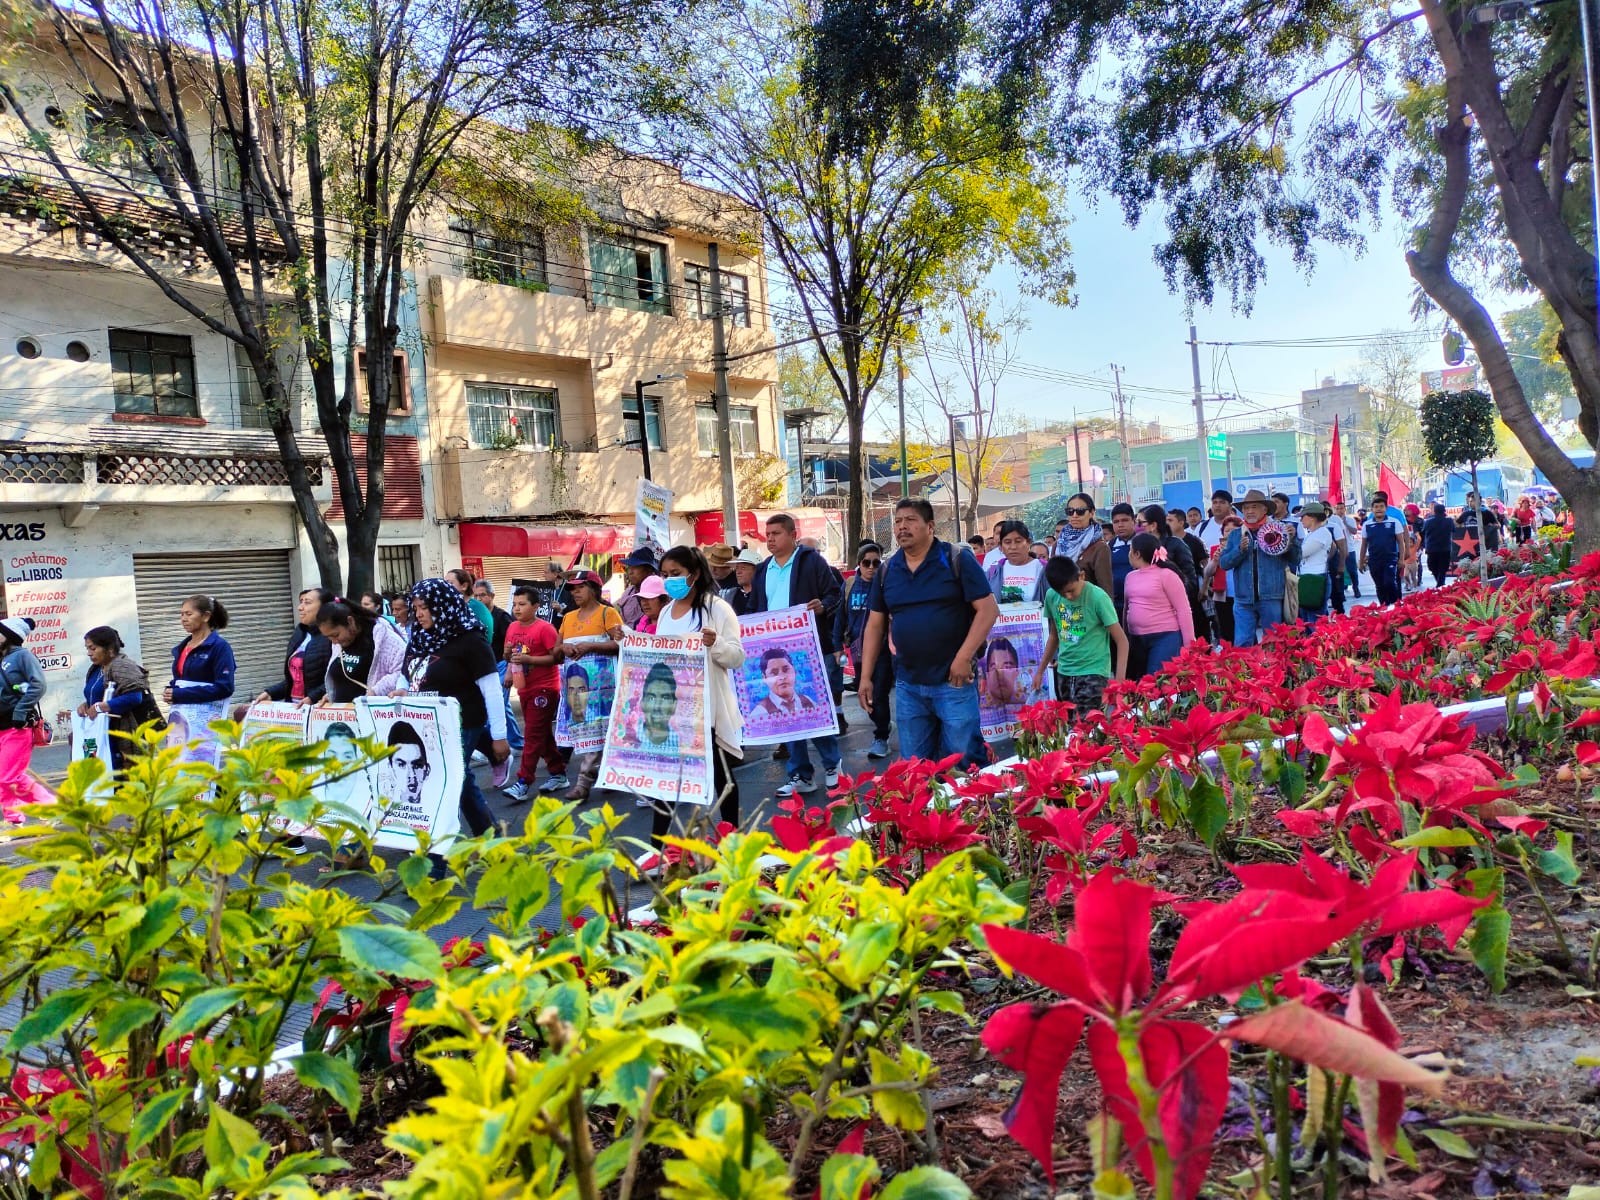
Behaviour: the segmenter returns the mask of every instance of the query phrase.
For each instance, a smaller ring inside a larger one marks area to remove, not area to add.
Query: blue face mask
[[[686,577],[676,576],[663,578],[663,584],[666,595],[674,600],[686,599],[689,595],[691,590],[690,580]]]

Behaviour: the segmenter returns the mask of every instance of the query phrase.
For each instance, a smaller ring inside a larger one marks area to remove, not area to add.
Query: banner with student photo
[[[605,745],[607,726],[614,706],[616,656],[587,654],[565,660],[560,669],[560,695],[554,736],[558,745],[570,749],[574,755],[600,751]],[[572,645],[609,643],[611,639],[605,636],[590,636],[570,639]]]
[[[745,665],[734,677],[738,704],[745,721],[743,741],[745,745],[769,745],[837,733],[837,723],[828,673],[813,612],[804,605],[740,617],[741,637],[745,651]]]
[[[222,741],[219,735],[211,731],[209,727],[212,723],[229,719],[230,702],[227,698],[214,701],[196,702],[175,701],[170,707],[167,716],[167,745],[184,747],[179,762],[187,763],[196,762],[216,766],[220,760]]]
[[[262,737],[281,737],[296,743],[304,742],[306,711],[303,706],[292,702],[268,702],[253,702],[246,711],[240,723],[240,744],[245,745]]]
[[[706,688],[708,663],[706,648],[699,635],[653,635],[630,633],[623,641],[617,663],[615,702],[612,707],[598,785],[666,802],[706,805],[714,799],[711,717]]]
[[[368,762],[357,740],[370,734],[371,722],[361,710],[369,702],[361,701],[357,704],[315,706],[306,709],[303,736],[306,745],[326,744],[327,760],[324,765],[322,781],[313,786],[313,794],[328,808],[341,810],[341,815],[370,823],[375,803],[377,774],[385,764]]]
[[[1000,605],[999,615],[977,660],[976,672],[979,688],[982,735],[986,741],[997,741],[1015,736],[1019,710],[1029,705],[1053,698],[1053,671],[1045,671],[1038,691],[1030,691],[1030,685],[1048,639],[1045,611],[1040,603]]]
[[[366,717],[362,731],[372,737],[378,747],[392,750],[388,758],[374,767],[375,785],[373,819],[376,824],[375,840],[377,845],[414,851],[420,830],[430,830],[435,846],[450,839],[459,832],[459,807],[465,763],[462,751],[460,703],[451,697],[420,695],[391,700],[361,700],[356,709]]]
[[[673,491],[649,480],[639,479],[636,504],[635,549],[650,548],[658,561],[664,551],[673,544],[669,526],[669,517]]]

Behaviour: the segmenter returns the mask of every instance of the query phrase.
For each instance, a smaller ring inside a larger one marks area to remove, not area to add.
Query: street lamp
[[[639,444],[643,477],[647,481],[652,479],[646,406],[646,399],[659,400],[656,396],[647,397],[645,393],[646,381],[636,378],[635,396],[638,416]],[[651,382],[658,383],[686,380],[688,376],[680,372],[673,374],[657,374]]]
[[[957,544],[961,541],[961,524],[956,442],[958,420],[973,419],[981,419],[982,411],[948,414],[950,439],[950,456],[952,476],[952,487],[954,507],[953,514]]]

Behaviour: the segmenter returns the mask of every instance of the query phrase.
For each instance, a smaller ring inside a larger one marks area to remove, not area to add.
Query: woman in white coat
[[[664,551],[659,569],[668,598],[658,617],[657,634],[700,635],[707,648],[709,665],[706,686],[707,702],[712,718],[712,748],[715,796],[720,798],[720,820],[738,826],[741,803],[732,769],[742,757],[743,719],[738,707],[732,672],[742,669],[745,659],[738,618],[729,604],[720,597],[707,560],[698,548],[678,546]],[[651,837],[658,843],[671,824],[670,808],[656,807]]]

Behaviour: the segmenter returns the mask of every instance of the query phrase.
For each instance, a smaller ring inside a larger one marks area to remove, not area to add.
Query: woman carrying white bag
[[[85,634],[85,650],[91,664],[84,688],[85,701],[76,711],[73,758],[97,757],[107,761],[113,771],[119,771],[131,746],[126,739],[114,736],[116,732],[131,733],[147,721],[161,719],[146,669],[123,652],[124,644],[117,631],[110,626],[99,626]],[[106,721],[103,729],[98,725],[101,717]]]

